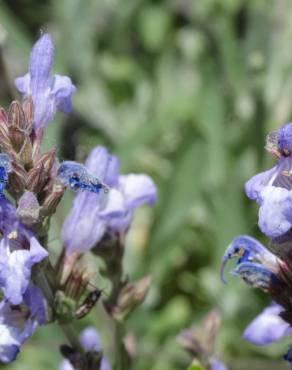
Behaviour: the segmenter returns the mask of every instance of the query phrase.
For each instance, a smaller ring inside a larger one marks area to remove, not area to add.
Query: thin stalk
[[[120,323],[119,322],[115,320],[114,323],[114,333],[115,349],[114,370],[128,370],[129,366],[128,355],[126,351],[123,339],[125,334],[125,329],[124,324]]]
[[[72,324],[61,324],[60,326],[67,339],[70,344],[72,348],[79,350],[77,351],[83,353],[83,350],[80,344],[74,328]]]
[[[114,345],[114,365],[113,370],[129,370],[129,360],[127,352],[124,344],[125,328],[124,323],[120,322],[113,318]],[[108,302],[113,306],[117,305],[118,298],[120,291],[124,285],[123,278],[123,266],[122,262],[123,258],[123,253],[121,253],[119,260],[115,262],[114,274],[108,274],[112,284],[112,290]]]

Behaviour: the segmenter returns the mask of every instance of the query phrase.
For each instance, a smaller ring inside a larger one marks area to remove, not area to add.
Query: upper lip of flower
[[[29,65],[29,73],[22,77],[20,77],[15,80],[15,84],[20,93],[26,96],[31,96],[34,104],[34,128],[37,129],[41,127],[45,127],[52,119],[57,109],[58,110],[67,113],[71,112],[71,96],[76,90],[69,77],[57,75],[50,76],[50,71],[52,66],[54,50],[53,42],[50,36],[45,32],[35,44],[31,53]]]
[[[266,267],[275,271],[278,269],[279,259],[262,245],[262,244],[255,239],[249,236],[243,235],[235,238],[232,242],[227,248],[222,258],[221,273],[221,280],[226,283],[224,276],[224,271],[228,260],[235,257],[238,258],[238,264],[248,261],[256,262],[258,261],[262,263]]]

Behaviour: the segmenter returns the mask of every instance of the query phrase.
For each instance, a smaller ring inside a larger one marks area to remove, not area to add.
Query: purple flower
[[[101,352],[101,342],[98,334],[95,328],[93,327],[87,327],[80,335],[80,342],[83,348],[86,352]],[[63,360],[59,366],[59,370],[74,370],[72,366],[68,360]],[[105,357],[102,357],[101,361],[101,365],[100,369],[103,370],[111,370],[111,367],[108,361]]]
[[[283,309],[280,305],[273,303],[265,309],[263,311],[260,315],[257,316],[245,330],[243,334],[243,338],[252,343],[260,346],[272,343],[281,339],[285,336],[292,334],[292,329],[287,322],[284,321],[279,315]]]
[[[81,344],[85,351],[97,351],[95,352],[101,351],[101,342],[98,334],[95,328],[93,327],[86,327],[88,328],[84,329],[80,335],[79,339]]]
[[[8,301],[5,300],[0,303],[0,361],[6,363],[13,361],[18,353],[22,344],[31,336],[38,326],[43,325],[46,321],[46,311],[42,294],[39,288],[33,286],[28,288],[24,295],[24,300],[22,304],[17,306],[11,306]]]
[[[5,297],[11,304],[16,305],[20,304],[23,300],[23,296],[29,285],[31,274],[31,267],[36,264],[48,256],[48,252],[42,247],[32,233],[27,229],[17,220],[15,208],[4,198],[0,198],[0,230],[3,235],[3,237],[0,243],[0,286],[2,289]]]
[[[252,262],[242,262],[236,266],[236,268],[231,271],[232,275],[241,277],[247,284],[254,288],[259,288],[265,291],[269,291],[275,284],[276,286],[280,285],[280,281],[275,273],[270,270],[262,265],[258,263]]]
[[[119,160],[114,156],[110,155],[104,147],[96,147],[90,154],[85,164],[87,170],[110,188],[110,191],[106,194],[102,192],[96,194],[89,192],[78,192],[75,196],[71,210],[64,223],[62,233],[65,246],[68,252],[88,250],[97,244],[107,232],[121,232],[127,230],[132,220],[135,208],[143,204],[153,205],[156,199],[156,188],[151,178],[147,175],[139,174],[119,175]]]
[[[260,206],[259,213],[259,227],[263,233],[272,238],[278,237],[286,233],[291,228],[292,224],[292,157],[281,157],[278,162],[277,166],[273,167],[272,169],[259,174],[250,179],[246,184],[245,188],[247,196],[257,201]]]
[[[34,128],[36,129],[45,127],[53,118],[53,117],[57,109],[58,110],[68,114],[72,110],[71,100],[71,95],[75,92],[76,88],[72,83],[70,78],[65,76],[57,75],[50,76],[51,66],[52,68],[54,49],[53,42],[50,35],[44,33],[34,45],[30,56],[29,69],[29,73],[21,77],[15,79],[15,84],[20,93],[25,96],[31,96],[33,101],[34,113]]]
[[[274,255],[267,249],[258,241],[250,236],[243,235],[235,238],[226,250],[222,259],[221,276],[222,281],[225,282],[224,275],[224,270],[229,259],[234,258],[238,258],[238,265],[245,261],[259,261],[266,267],[275,271],[277,271],[278,267],[278,258]]]
[[[278,148],[286,154],[286,155],[292,153],[292,123],[288,123],[284,125],[277,131],[277,144]]]
[[[216,358],[213,358],[211,361],[211,370],[228,370],[226,366],[220,361]]]

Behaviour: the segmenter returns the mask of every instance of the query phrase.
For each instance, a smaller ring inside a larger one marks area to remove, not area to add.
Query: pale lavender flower
[[[278,148],[286,154],[286,155],[292,153],[292,123],[286,123],[288,124],[284,124],[278,131],[277,129],[277,136],[276,134],[277,140],[277,144]]]
[[[279,315],[283,309],[280,305],[274,303],[263,310],[261,314],[257,316],[245,330],[243,334],[243,338],[252,343],[260,346],[269,344],[279,340],[288,335],[292,335],[292,329],[289,324],[282,319]]]
[[[211,370],[228,370],[226,366],[220,361],[216,358],[212,358],[210,362],[211,362]]]
[[[235,238],[227,248],[222,259],[221,276],[222,281],[226,282],[224,278],[224,272],[227,262],[232,258],[238,258],[238,264],[248,261],[250,262],[255,261],[259,261],[266,267],[276,272],[278,268],[278,261],[277,257],[273,254],[264,246],[260,242],[255,239],[251,237],[246,235],[242,235]]]
[[[8,301],[5,300],[0,303],[0,361],[6,363],[13,361],[16,357],[22,344],[29,338],[38,327],[46,322],[46,311],[44,303],[44,299],[40,289],[34,286],[30,286],[24,294],[24,301],[22,305],[18,306],[11,306]]]
[[[0,243],[0,286],[2,289],[5,297],[11,304],[16,305],[21,303],[23,299],[23,295],[29,285],[31,274],[31,267],[36,264],[48,256],[48,252],[42,247],[32,233],[32,232],[27,229],[17,220],[15,208],[4,198],[0,198],[0,230],[3,235],[3,237]]]
[[[97,352],[101,350],[101,343],[100,338],[95,328],[93,327],[88,327],[82,331],[79,337],[80,343],[86,352],[87,351],[97,351]]]
[[[127,230],[132,220],[135,208],[143,204],[153,205],[156,199],[156,188],[151,178],[147,175],[139,174],[119,175],[119,160],[114,156],[110,155],[104,147],[96,147],[90,154],[85,164],[89,172],[110,188],[109,193],[100,192],[97,194],[89,192],[78,192],[75,196],[71,210],[64,223],[62,233],[65,246],[68,252],[88,250],[97,244],[107,232],[119,232]]]
[[[100,352],[101,350],[101,342],[98,334],[95,328],[93,327],[89,327],[85,329],[84,329],[80,335],[79,340],[80,338],[80,343],[85,351],[88,352]],[[68,360],[63,360],[59,366],[59,370],[74,370],[73,366],[72,366]],[[102,357],[101,362],[100,370],[111,370],[111,367],[108,361],[105,357]]]
[[[53,61],[54,48],[52,39],[49,34],[45,33],[39,39],[32,48],[29,64],[29,73],[21,77],[15,79],[15,84],[20,93],[24,96],[31,96],[33,101],[34,113],[34,128],[36,129],[45,127],[53,118],[56,110],[66,113],[70,112],[72,108],[71,101],[71,97],[76,89],[72,83],[70,78],[66,76],[56,75],[51,76],[50,73]]]
[[[256,200],[260,206],[259,213],[259,227],[263,233],[272,238],[278,237],[286,233],[291,228],[292,224],[292,157],[281,157],[278,162],[277,166],[273,167],[272,169],[256,175],[247,182],[245,187],[246,193],[250,198]]]

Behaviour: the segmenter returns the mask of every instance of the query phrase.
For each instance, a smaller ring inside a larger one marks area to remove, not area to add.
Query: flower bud
[[[35,167],[29,171],[26,181],[26,185],[27,189],[37,194],[38,193],[42,190],[44,186],[48,176],[44,170],[44,168],[43,164],[40,165]]]
[[[32,160],[32,146],[31,141],[29,137],[25,137],[24,142],[22,147],[20,150],[19,155],[20,159],[23,164],[23,165],[27,165],[31,164]]]
[[[20,128],[22,127],[24,122],[25,122],[25,115],[21,106],[19,102],[17,101],[13,101],[10,106],[9,108],[8,115],[8,126],[14,126],[18,128]]]
[[[25,97],[23,101],[22,102],[22,108],[25,116],[25,120],[22,126],[20,127],[28,133],[30,133],[32,129],[33,123],[33,104],[32,99],[29,95],[29,97]]]
[[[40,211],[40,207],[38,201],[36,197],[32,192],[26,191],[21,197],[18,202],[17,215],[22,222],[22,223],[31,228],[32,227],[38,223],[39,219]]]
[[[9,133],[6,121],[1,121],[2,117],[2,114],[0,110],[0,147],[3,151],[8,152],[8,153],[12,151],[12,145],[9,137]]]
[[[42,155],[41,156],[36,162],[35,165],[35,167],[43,166],[45,172],[49,174],[55,162],[56,148],[52,148],[52,149]]]
[[[11,126],[9,130],[9,136],[14,148],[17,152],[21,149],[22,146],[26,136],[25,132],[18,127],[16,126]]]
[[[42,215],[47,216],[54,214],[59,203],[62,198],[63,194],[64,194],[65,188],[63,185],[59,184],[54,184],[53,187],[52,191],[46,196],[42,205],[41,211]]]
[[[124,286],[120,292],[118,297],[117,306],[112,309],[112,314],[118,321],[122,321],[138,306],[143,302],[149,290],[150,285],[151,281],[151,276],[147,276],[133,283],[129,283]]]
[[[11,162],[12,166],[12,171],[9,175],[8,189],[12,194],[17,195],[22,194],[25,188],[26,180],[26,172],[22,165],[21,165],[14,159],[13,158]]]
[[[7,116],[6,112],[4,108],[0,107],[0,124],[4,123],[7,124]]]

